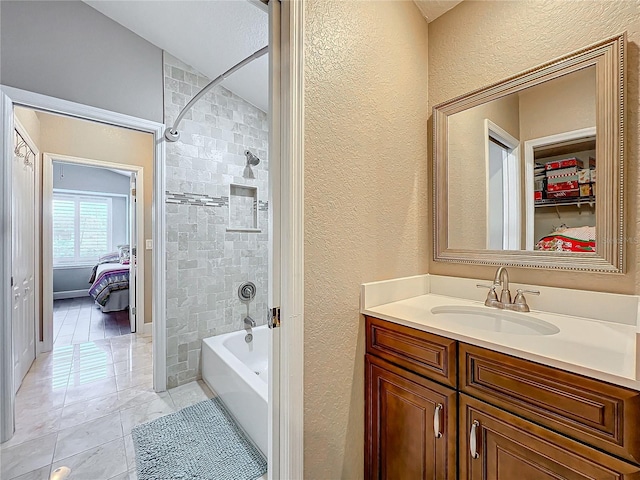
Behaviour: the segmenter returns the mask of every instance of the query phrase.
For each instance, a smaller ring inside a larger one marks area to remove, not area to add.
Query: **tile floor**
[[[71,468],[69,479],[84,480],[137,479],[131,430],[135,425],[146,422],[211,397],[212,393],[203,382],[193,382],[159,394],[152,390],[151,337],[130,334],[78,344],[56,346],[51,353],[41,355],[33,364],[16,397],[16,433],[10,441],[0,445],[0,479],[46,480],[57,467],[65,466]]]
[[[55,300],[53,309],[54,313],[53,324],[54,346],[59,346],[82,343],[110,338],[123,335],[131,334],[128,310],[108,313],[103,313],[96,305],[92,297],[87,296],[78,298]]]

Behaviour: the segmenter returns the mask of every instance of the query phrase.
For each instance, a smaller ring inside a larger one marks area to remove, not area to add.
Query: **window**
[[[58,193],[54,192],[52,209],[53,223],[53,260],[54,266],[94,264],[100,256],[112,251],[112,211],[111,198],[107,197]]]

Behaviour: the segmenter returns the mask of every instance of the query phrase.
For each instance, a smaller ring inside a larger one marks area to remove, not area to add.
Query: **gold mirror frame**
[[[433,192],[434,212],[433,221],[434,261],[471,264],[502,265],[522,267],[618,273],[624,273],[624,191],[623,187],[624,155],[624,110],[625,106],[624,77],[626,32],[592,45],[489,86],[458,97],[433,107]],[[596,253],[590,253],[507,250],[448,249],[448,116],[582,69],[595,65],[596,71],[596,157],[598,161],[598,180],[596,184]]]

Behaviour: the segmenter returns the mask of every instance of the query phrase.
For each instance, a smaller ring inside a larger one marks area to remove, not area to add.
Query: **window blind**
[[[54,266],[68,265],[89,264],[95,263],[100,256],[112,250],[112,232],[111,227],[112,221],[111,198],[107,197],[54,193],[52,213],[53,217],[53,252]]]

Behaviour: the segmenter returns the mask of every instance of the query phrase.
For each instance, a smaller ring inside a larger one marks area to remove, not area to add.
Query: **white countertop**
[[[610,312],[618,321],[611,321],[539,311],[517,314],[534,317],[556,326],[560,331],[550,335],[519,335],[493,331],[447,322],[446,316],[431,313],[432,308],[440,306],[470,306],[491,311],[496,309],[486,306],[480,301],[431,293],[431,290],[439,290],[435,284],[441,281],[435,277],[421,276],[362,285],[361,313],[471,344],[605,381],[640,391],[640,379],[637,373],[639,333],[636,318],[620,318],[634,314],[631,301],[625,311]],[[616,306],[624,303],[617,294],[613,300]],[[570,300],[572,290],[567,290],[565,300]],[[606,303],[607,298],[599,297],[599,304]],[[469,279],[460,279],[468,287]],[[637,302],[637,297],[626,295]],[[441,277],[451,282],[451,277]],[[407,298],[397,298],[411,295]]]

